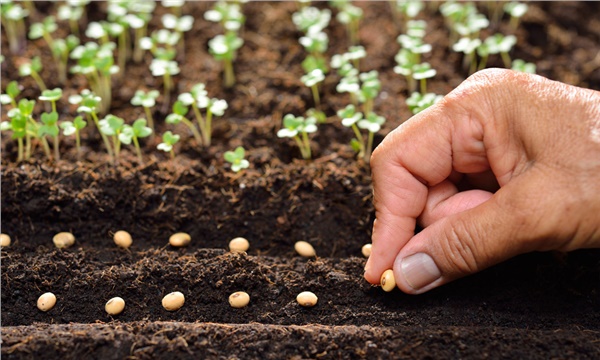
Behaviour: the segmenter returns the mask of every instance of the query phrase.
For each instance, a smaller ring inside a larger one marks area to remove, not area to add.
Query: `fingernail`
[[[406,281],[413,289],[418,290],[432,283],[441,277],[441,273],[432,258],[428,255],[424,253],[419,253],[406,257],[401,260],[400,266],[403,276]]]

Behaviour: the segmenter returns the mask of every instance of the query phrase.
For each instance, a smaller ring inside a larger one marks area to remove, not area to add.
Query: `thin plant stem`
[[[320,109],[320,100],[319,91],[316,83],[315,85],[311,86],[311,89],[312,93],[315,103],[315,107],[318,109]]]
[[[139,144],[137,137],[138,136],[133,136],[132,140],[133,140],[137,155],[140,163],[143,163],[143,160]]]
[[[212,113],[209,108],[209,110],[207,110],[206,119],[206,129],[205,127],[206,132],[204,134],[204,145],[208,147],[209,146],[211,145],[211,141],[212,121]]]
[[[163,77],[164,95],[164,107],[167,109],[170,103],[170,94],[172,85],[171,82],[171,78],[170,73],[166,72],[165,73]]]
[[[26,138],[25,155],[25,159],[28,160],[30,159],[31,153],[31,137],[28,132],[27,134],[26,132]]]
[[[486,55],[481,58],[478,68],[478,70],[480,70],[484,69],[487,64],[488,56]]]
[[[304,159],[308,159],[304,145],[300,137],[299,136],[295,136],[294,139],[296,142],[300,150],[301,154],[301,155],[303,158]]]
[[[49,160],[53,158],[52,157],[49,145],[44,135],[43,137],[42,135],[41,139],[44,150],[44,151],[46,155]]]
[[[91,114],[94,122],[102,138],[108,153],[112,160],[114,161],[114,155],[109,141],[107,137],[101,130],[99,124],[99,120],[95,112],[92,112]]]
[[[18,156],[17,161],[19,162],[23,160],[23,138],[18,138]]]
[[[364,155],[365,147],[364,143],[364,139],[359,129],[356,124],[352,124],[352,128],[356,137],[360,144],[360,150],[358,156],[360,157]]]
[[[232,60],[228,59],[224,59],[224,83],[225,87],[230,88],[235,84],[235,76],[233,68]]]
[[[420,90],[422,95],[425,95],[426,93],[427,87],[426,83],[426,79],[420,79]]]
[[[32,77],[35,81],[38,86],[42,91],[47,90],[47,88],[43,80],[36,71],[32,71],[31,74]]]
[[[507,53],[509,52],[502,52],[501,55],[503,62],[505,67],[509,69],[511,68],[511,64],[512,62],[509,54]]]
[[[369,132],[367,143],[367,147],[364,155],[365,161],[369,162],[371,155],[373,142],[374,134],[373,132]]]
[[[304,158],[306,159],[310,159],[311,157],[311,152],[310,141],[306,132],[302,132],[303,143],[304,143],[305,154]]]
[[[148,126],[153,130],[154,130],[154,126],[152,113],[149,107],[144,107],[144,108],[148,122]]]
[[[81,158],[80,143],[80,134],[78,130],[75,131],[76,144],[77,156],[78,160],[82,159]]]
[[[192,108],[199,126],[202,136],[203,138],[206,131],[206,123],[201,113],[196,104],[197,103],[192,103]]]
[[[182,118],[182,122],[191,130],[194,137],[199,146],[201,147],[203,143],[202,137],[193,123],[186,118]]]
[[[53,137],[54,139],[54,145],[53,143],[54,151],[54,156],[56,161],[58,161],[60,158],[59,145],[59,136],[57,135]]]
[[[174,159],[175,158],[175,154],[173,149],[170,150],[171,159]]]

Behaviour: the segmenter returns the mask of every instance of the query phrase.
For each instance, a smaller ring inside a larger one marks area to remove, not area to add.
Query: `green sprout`
[[[231,167],[232,171],[236,172],[236,173],[243,169],[249,168],[249,161],[245,159],[245,150],[242,146],[238,146],[234,151],[225,151],[224,158],[227,162],[231,163]]]
[[[456,43],[452,47],[454,51],[458,52],[462,52],[464,55],[463,66],[469,68],[469,73],[474,73],[477,67],[477,59],[475,55],[477,49],[482,43],[480,39],[471,39],[467,37],[463,37]]]
[[[29,15],[29,11],[11,1],[2,1],[0,4],[0,15],[2,20],[1,23],[5,29],[11,53],[15,54],[19,54],[25,49],[26,39],[26,31],[24,19]]]
[[[511,59],[509,53],[514,45],[516,44],[517,40],[514,35],[505,36],[502,34],[498,33],[485,39],[484,44],[489,54],[496,54],[500,53],[504,64],[506,68],[511,68]]]
[[[165,108],[170,102],[170,94],[173,87],[172,76],[180,73],[180,69],[176,61],[172,60],[163,59],[157,58],[159,59],[153,59],[150,65],[150,69],[154,77],[163,76],[164,97],[163,102]]]
[[[314,7],[305,7],[292,15],[292,19],[294,23],[298,29],[306,34],[308,33],[319,32],[326,28],[330,22],[331,16],[331,11],[328,9],[319,10],[318,8]]]
[[[59,7],[57,13],[57,18],[60,20],[68,20],[71,32],[76,36],[79,37],[79,21],[85,13],[85,7],[91,0],[71,0],[64,4]]]
[[[363,115],[361,112],[357,112],[354,105],[351,104],[346,106],[344,109],[337,111],[337,114],[340,118],[343,126],[352,128],[355,135],[355,139],[352,139],[351,144],[352,148],[358,153],[358,157],[364,157],[365,153],[365,148],[364,139],[357,125],[358,122],[363,119]]]
[[[520,18],[527,12],[528,8],[528,4],[513,1],[504,5],[504,11],[510,15],[510,25],[515,31],[519,24]]]
[[[38,86],[41,91],[46,90],[47,88],[44,82],[39,73],[41,72],[42,68],[42,64],[39,56],[36,56],[31,59],[31,62],[27,63],[27,62],[20,65],[18,71],[19,71],[19,75],[23,77],[27,76],[31,76],[34,80]]]
[[[317,58],[322,58],[322,54],[327,50],[328,44],[328,38],[325,32],[320,31],[318,32],[311,32],[304,36],[299,39],[299,42],[305,49],[308,52],[313,56]]]
[[[110,156],[111,152],[114,154],[113,161],[116,164],[118,158],[120,153],[121,142],[120,135],[124,128],[125,123],[123,119],[118,117],[111,114],[107,114],[106,117],[99,121],[100,132],[106,136],[110,136],[112,140],[112,151],[108,151]]]
[[[185,50],[185,44],[184,40],[183,33],[191,30],[194,22],[194,18],[189,15],[178,17],[172,14],[164,14],[162,18],[162,23],[165,28],[173,31],[178,34],[181,40],[178,44],[179,51],[182,52]]]
[[[48,16],[40,23],[33,23],[30,28],[28,36],[31,40],[35,40],[43,37],[49,47],[52,48],[54,40],[51,34],[59,28],[57,24],[54,16]]]
[[[407,35],[410,37],[419,38],[423,38],[426,34],[426,29],[427,25],[426,21],[422,20],[411,20],[407,22],[406,36]]]
[[[366,161],[368,161],[370,158],[372,150],[374,138],[374,134],[378,132],[381,128],[381,127],[385,122],[385,118],[374,113],[375,112],[369,112],[364,119],[358,121],[357,126],[361,129],[366,129],[368,132],[368,136],[367,143],[364,155]]]
[[[109,155],[114,161],[114,155],[109,140],[106,135],[102,131],[100,125],[100,121],[98,117],[99,108],[101,105],[102,99],[89,90],[84,88],[79,95],[71,95],[68,100],[70,104],[79,105],[76,112],[80,112],[90,116],[97,128],[101,136],[106,148]]]
[[[377,97],[381,88],[381,83],[378,78],[378,73],[375,69],[371,71],[366,73],[362,73],[358,76],[361,81],[361,89],[359,93],[359,102],[364,103],[363,107],[363,111],[367,118],[372,111],[374,99]]]
[[[172,113],[167,116],[165,120],[168,124],[176,125],[182,122],[190,129],[198,145],[202,146],[203,142],[202,135],[198,131],[196,127],[186,116],[189,110],[189,107],[185,105],[182,101],[178,100],[173,104],[173,108]]]
[[[21,92],[21,90],[17,82],[13,80],[7,85],[6,89],[6,93],[1,94],[0,97],[0,104],[4,105],[8,105],[8,104],[12,105],[13,108],[17,108],[17,98]]]
[[[146,126],[146,119],[137,119],[131,126],[126,124],[123,127],[121,131],[118,136],[121,143],[129,145],[133,141],[134,146],[136,150],[136,153],[140,163],[144,162],[143,161],[138,139],[150,136],[154,132],[151,128]]]
[[[132,58],[134,62],[138,63],[142,61],[144,52],[139,41],[143,38],[146,37],[147,33],[148,24],[152,17],[152,14],[155,8],[156,4],[154,1],[135,1],[128,4],[129,8],[133,13],[125,15],[126,20],[134,31],[134,46]]]
[[[154,128],[153,118],[151,108],[155,106],[157,99],[160,93],[156,90],[151,90],[147,92],[143,90],[137,90],[134,96],[131,100],[131,104],[135,106],[143,106],[146,116],[148,120],[148,125],[151,129],[155,129]]]
[[[49,89],[42,91],[42,94],[37,98],[42,101],[47,101],[51,102],[52,110],[52,112],[57,112],[56,103],[61,98],[63,93],[62,89],[58,88],[54,88],[56,89],[49,90]]]
[[[228,32],[238,32],[245,21],[245,17],[241,11],[240,5],[234,2],[230,3],[224,1],[220,1],[215,4],[214,8],[205,12],[204,17],[207,21],[219,22],[224,29]]]
[[[56,111],[49,113],[41,113],[41,119],[42,125],[38,129],[38,137],[43,138],[46,134],[52,137],[54,141],[53,148],[54,146],[54,156],[55,160],[59,160],[60,156],[59,147],[59,137],[58,114]]]
[[[422,94],[418,92],[414,92],[406,101],[406,103],[413,114],[416,114],[422,111],[436,103],[441,100],[444,96],[433,94],[435,93],[430,93]]]
[[[63,130],[63,136],[70,136],[75,134],[77,154],[79,159],[81,155],[80,147],[81,149],[80,140],[80,131],[87,126],[87,122],[79,115],[74,118],[72,122],[70,121],[64,121],[59,125]]]
[[[181,9],[185,3],[185,0],[162,0],[161,3],[162,6],[167,8],[171,8],[174,15],[179,17],[181,14]]]
[[[524,60],[520,59],[516,59],[512,61],[512,70],[518,71],[521,72],[535,74],[536,72],[536,65],[532,63],[525,62]]]
[[[52,47],[52,51],[54,59],[57,63],[58,74],[59,78],[59,82],[63,85],[66,80],[67,76],[67,68],[69,56],[70,52],[78,46],[79,46],[80,42],[79,38],[74,35],[68,35],[65,39],[59,38],[54,40]]]
[[[346,26],[349,36],[351,44],[358,44],[358,36],[359,24],[361,19],[363,15],[363,11],[362,9],[351,4],[349,0],[333,0],[332,2],[333,6],[337,7],[339,11],[336,17],[338,21]]]
[[[163,134],[162,139],[162,143],[161,143],[157,145],[157,149],[166,152],[170,153],[171,157],[171,159],[174,159],[175,155],[174,150],[174,146],[180,139],[180,135],[174,134],[170,131],[167,131]]]
[[[283,125],[284,127],[277,132],[277,136],[280,138],[286,137],[293,138],[296,142],[301,152],[303,159],[307,160],[311,158],[311,154],[310,141],[308,135],[309,133],[313,133],[317,131],[316,119],[313,117],[297,117],[292,114],[286,114],[283,119]]]
[[[426,80],[429,78],[433,78],[437,73],[435,69],[432,69],[430,63],[422,63],[414,66],[413,69],[413,78],[420,81],[420,90],[422,94],[425,94],[427,89]]]
[[[315,101],[315,105],[318,109],[320,106],[320,99],[319,95],[318,84],[324,80],[325,76],[321,69],[315,69],[307,74],[301,77],[301,81],[308,87],[311,89],[314,101]]]
[[[454,24],[454,29],[459,36],[464,37],[468,37],[472,39],[477,38],[481,30],[487,28],[489,25],[489,20],[483,14],[477,13],[469,13],[464,21],[465,22],[459,22]]]
[[[236,56],[236,52],[243,44],[243,40],[233,32],[230,32],[225,35],[218,35],[209,41],[209,52],[214,56],[217,61],[223,61],[224,67],[224,85],[228,88],[232,87],[235,83],[235,76],[233,68],[233,62]]]

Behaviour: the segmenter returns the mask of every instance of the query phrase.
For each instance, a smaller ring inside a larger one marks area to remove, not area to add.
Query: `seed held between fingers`
[[[296,251],[300,256],[307,257],[314,257],[316,256],[316,252],[313,246],[309,243],[305,241],[299,241],[295,243],[294,247]]]
[[[366,244],[362,247],[361,251],[364,257],[369,258],[371,254],[371,252],[372,244]]]
[[[396,286],[396,284],[394,274],[392,269],[387,269],[382,275],[380,281],[381,286],[384,291],[389,292],[393,290]]]
[[[233,239],[229,242],[229,248],[231,252],[244,252],[248,250],[250,245],[249,241],[246,239],[242,237],[238,237]]]
[[[316,305],[318,300],[318,297],[313,293],[309,291],[305,291],[298,294],[296,299],[298,303],[302,306],[307,307],[311,307]]]
[[[184,305],[185,299],[184,295],[180,292],[176,291],[168,294],[162,299],[162,305],[166,310],[171,311],[175,311],[179,309]]]
[[[242,308],[248,305],[249,301],[250,301],[250,297],[248,293],[241,291],[239,291],[234,293],[229,296],[229,301],[230,305],[234,308]]]
[[[191,237],[190,235],[186,233],[180,232],[181,233],[176,233],[172,235],[169,239],[169,242],[171,246],[178,247],[183,247],[188,245],[191,241]]]
[[[72,246],[75,242],[75,238],[73,234],[69,232],[60,232],[53,237],[53,241],[56,247],[59,248],[66,248]]]
[[[129,248],[132,244],[132,238],[130,234],[126,231],[120,230],[115,233],[113,237],[115,244],[120,247],[125,248]]]
[[[11,243],[11,239],[9,235],[3,233],[1,234],[0,235],[0,247],[5,247],[10,245]]]
[[[105,311],[110,315],[117,315],[121,313],[124,309],[125,305],[125,301],[122,298],[118,297],[114,297],[107,302],[105,306]]]
[[[39,310],[46,312],[52,309],[55,305],[57,300],[56,296],[52,293],[48,292],[43,294],[38,298],[37,302],[37,306]]]

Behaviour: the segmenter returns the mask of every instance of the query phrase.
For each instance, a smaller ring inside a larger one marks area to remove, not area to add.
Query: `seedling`
[[[509,53],[517,41],[516,37],[513,35],[504,36],[503,34],[498,33],[485,39],[484,43],[488,50],[489,54],[495,54],[500,53],[505,67],[507,68],[511,68],[511,59]]]
[[[489,20],[483,14],[477,13],[469,13],[466,18],[464,22],[459,22],[454,24],[454,29],[459,36],[464,37],[468,37],[472,39],[477,38],[481,30],[487,28],[489,25]]]
[[[191,237],[190,235],[186,233],[180,232],[181,233],[176,233],[170,236],[169,240],[169,244],[174,247],[184,247],[188,245],[191,241]]]
[[[156,5],[156,1],[135,1],[137,2],[132,2],[127,6],[135,13],[127,14],[125,17],[131,28],[134,29],[134,46],[132,58],[137,63],[141,62],[143,55],[143,50],[140,44],[140,40],[145,37],[146,37],[148,24],[152,17],[152,14]]]
[[[62,85],[66,80],[67,74],[67,67],[69,55],[72,50],[79,46],[80,42],[79,38],[73,35],[68,35],[66,39],[59,38],[54,40],[52,47],[52,51],[55,61],[56,59],[59,81]]]
[[[39,297],[37,301],[37,305],[38,309],[44,312],[46,312],[52,309],[55,305],[57,301],[56,297],[53,293],[49,292],[48,292],[43,294]]]
[[[528,9],[528,5],[524,3],[516,2],[513,1],[504,5],[504,11],[510,15],[510,25],[515,31],[519,24],[520,18],[526,13]]]
[[[347,127],[351,127],[354,133],[356,138],[352,140],[351,145],[354,150],[358,152],[358,157],[363,157],[365,153],[365,148],[364,139],[357,125],[358,121],[363,120],[363,115],[361,112],[357,112],[355,106],[352,104],[346,106],[346,108],[337,112],[338,117],[340,117],[343,126]]]
[[[162,300],[162,306],[168,311],[175,311],[179,309],[184,305],[185,301],[185,296],[180,292],[178,291],[167,294]]]
[[[137,119],[132,126],[125,124],[119,134],[119,140],[121,143],[129,145],[133,141],[139,161],[143,163],[143,160],[139,144],[139,139],[150,136],[153,132],[152,128],[146,126],[146,119]]]
[[[193,16],[188,15],[184,16],[178,17],[172,14],[164,14],[162,18],[162,23],[165,28],[173,31],[178,34],[181,40],[178,44],[178,48],[182,53],[185,49],[185,43],[183,33],[189,31],[193,27],[194,20]]]
[[[393,270],[389,269],[382,274],[380,281],[381,286],[384,291],[389,292],[393,290],[396,286],[395,278],[394,275]]]
[[[189,109],[180,99],[174,103],[172,113],[167,116],[165,120],[168,124],[176,125],[182,121],[191,131],[195,139],[199,146],[202,146],[203,142],[202,135],[198,131],[195,125],[191,121],[186,118],[186,114],[188,113]]]
[[[114,297],[107,302],[105,306],[105,311],[110,315],[114,316],[120,314],[124,310],[125,306],[125,301],[120,297]]]
[[[161,3],[162,6],[167,8],[171,8],[174,15],[176,16],[180,16],[181,14],[181,9],[185,3],[185,0],[162,0]]]
[[[54,140],[54,156],[55,160],[59,160],[60,156],[59,147],[59,137],[58,114],[56,111],[49,113],[41,113],[41,121],[42,125],[39,126],[37,136],[42,139],[46,135],[51,136]]]
[[[365,159],[367,162],[370,158],[374,139],[374,134],[378,132],[381,128],[381,126],[385,123],[385,119],[383,116],[379,116],[373,112],[369,112],[364,119],[358,121],[357,125],[360,129],[364,129],[368,130],[368,135],[367,144],[365,150]]]
[[[173,148],[175,144],[179,141],[180,137],[180,135],[174,134],[170,131],[168,131],[163,134],[162,139],[162,143],[161,143],[157,145],[157,149],[166,152],[170,153],[171,157],[173,160],[175,156]]]
[[[17,139],[18,145],[18,156],[17,161],[28,160],[31,155],[31,137],[40,138],[46,155],[50,160],[51,156],[50,149],[44,136],[39,136],[39,129],[41,125],[32,118],[32,114],[35,106],[35,100],[20,99],[17,107],[8,111],[7,115],[11,122],[5,121],[0,124],[0,130],[5,131],[12,131],[12,138]],[[22,142],[25,138],[25,144]]]
[[[524,60],[520,59],[516,59],[512,61],[512,70],[520,71],[521,72],[535,74],[536,72],[536,65],[532,63],[525,62]]]
[[[82,18],[85,11],[85,7],[89,2],[89,0],[84,1],[70,1],[66,4],[60,5],[57,12],[57,18],[60,20],[68,20],[71,32],[79,38],[79,20]]]
[[[316,256],[316,252],[313,246],[309,243],[305,241],[299,241],[295,243],[294,248],[295,250],[300,256],[305,257],[314,257]]]
[[[246,252],[249,248],[250,244],[248,240],[242,237],[238,237],[233,239],[229,242],[229,248],[231,252]]]
[[[320,32],[327,27],[330,21],[331,17],[331,11],[328,9],[319,10],[318,8],[314,7],[305,7],[292,15],[292,19],[297,28],[301,31],[306,34],[316,32]]]
[[[412,19],[416,17],[424,7],[423,1],[419,0],[396,0],[396,5],[394,8],[396,12],[400,14],[402,18],[403,18],[401,22],[406,24]]]
[[[416,114],[422,111],[436,103],[441,100],[443,96],[432,93],[422,94],[414,91],[406,101],[406,103],[413,114]]]
[[[159,59],[153,59],[150,65],[150,69],[153,76],[163,76],[163,81],[164,93],[163,100],[164,106],[168,106],[170,102],[170,94],[172,90],[173,85],[172,80],[173,75],[179,74],[180,69],[176,61],[172,60]]]
[[[307,74],[301,77],[301,81],[308,87],[310,88],[312,93],[316,108],[320,107],[320,99],[318,85],[321,82],[325,79],[325,75],[323,73],[320,69],[315,69]]]
[[[362,73],[358,76],[361,81],[361,89],[359,93],[359,102],[364,103],[363,108],[363,112],[368,116],[372,112],[374,99],[377,97],[381,88],[381,83],[378,78],[378,73],[375,69],[371,71],[366,73]]]
[[[205,12],[204,17],[207,21],[219,22],[224,29],[228,32],[238,32],[245,21],[245,17],[241,11],[240,5],[233,2],[229,3],[224,1],[220,1],[215,4],[214,8]]]
[[[363,15],[363,11],[362,9],[351,4],[349,0],[332,0],[333,5],[339,9],[336,19],[341,23],[345,25],[348,33],[351,44],[358,44],[358,34],[359,24],[361,19]]]
[[[12,105],[13,108],[17,108],[17,98],[21,92],[21,90],[17,82],[13,80],[7,85],[6,89],[6,93],[0,95],[0,104],[4,105],[8,105],[8,104]]]
[[[283,119],[283,128],[278,131],[277,136],[281,138],[285,137],[294,138],[301,152],[302,157],[305,159],[311,159],[311,154],[310,141],[308,135],[309,134],[317,131],[316,119],[313,117],[297,117],[291,114],[286,114]]]
[[[248,305],[249,301],[250,301],[250,297],[247,293],[242,291],[239,291],[234,293],[229,296],[229,304],[234,308],[242,308]]]
[[[407,22],[406,36],[407,35],[410,37],[420,38],[422,39],[426,34],[426,29],[427,25],[426,21],[422,20],[411,20]]]
[[[23,77],[27,76],[31,76],[34,80],[38,86],[41,91],[46,90],[47,88],[43,80],[39,74],[42,69],[42,64],[39,56],[36,56],[31,59],[31,62],[27,63],[27,62],[19,66],[19,75]]]
[[[116,164],[118,157],[119,157],[121,144],[120,135],[123,130],[124,126],[124,120],[118,117],[111,114],[108,114],[105,118],[99,121],[99,127],[101,133],[112,138],[112,152],[114,154],[113,161]],[[111,145],[108,145],[109,149]]]
[[[475,52],[482,43],[480,39],[471,39],[467,37],[462,37],[457,43],[452,46],[453,50],[457,52],[462,52],[464,55],[463,66],[469,68],[469,73],[474,73],[477,67],[477,59],[475,55]]]
[[[66,248],[72,246],[75,242],[75,238],[73,234],[69,232],[61,232],[56,234],[53,238],[53,242],[56,247],[62,249],[62,248]]]
[[[160,94],[158,90],[151,90],[147,92],[143,90],[137,90],[134,96],[131,100],[131,104],[137,106],[143,106],[148,122],[149,127],[154,130],[154,126],[152,113],[151,108],[155,106],[156,100]]]
[[[326,33],[320,31],[318,32],[309,32],[306,36],[300,37],[299,42],[305,49],[308,52],[314,57],[318,59],[322,59],[322,54],[327,50],[328,44],[328,37]]]
[[[298,294],[296,299],[299,304],[304,307],[312,307],[316,305],[318,301],[318,297],[313,293],[308,291],[305,291]]]
[[[81,116],[78,116],[73,119],[73,122],[69,121],[64,121],[59,125],[63,130],[63,136],[69,136],[75,134],[77,154],[79,159],[80,155],[80,147],[81,149],[80,140],[80,131],[86,127],[87,123]]]
[[[53,42],[54,40],[51,34],[58,29],[54,16],[48,16],[40,23],[33,23],[30,28],[28,36],[31,40],[35,40],[43,37],[49,47],[52,48]]]
[[[56,103],[61,98],[63,93],[62,89],[58,88],[54,88],[56,89],[42,91],[42,94],[37,98],[42,101],[47,101],[51,102],[52,111],[57,112]]]
[[[427,79],[432,78],[437,74],[436,70],[431,68],[430,63],[423,63],[413,66],[413,79],[420,81],[420,88],[421,94],[426,94],[427,85],[426,83]]]
[[[122,248],[129,248],[132,244],[132,237],[127,231],[121,230],[115,233],[113,237],[114,243],[118,246]]]
[[[236,56],[236,52],[243,44],[243,40],[234,33],[230,32],[225,35],[218,35],[209,41],[209,51],[217,61],[222,61],[224,65],[224,85],[228,88],[232,87],[235,83],[235,76],[233,68],[233,62]]]
[[[16,54],[20,53],[25,49],[26,37],[25,23],[24,20],[29,14],[28,10],[11,1],[3,1],[0,5],[0,12],[2,20],[1,22],[5,29],[11,53]]]
[[[107,137],[101,130],[98,115],[98,109],[101,104],[101,98],[89,90],[84,88],[79,95],[73,95],[69,97],[69,103],[74,105],[78,105],[77,112],[84,113],[91,117],[99,132],[102,138],[108,153],[112,160],[114,161],[114,156],[112,148],[109,141]]]
[[[236,172],[236,173],[243,169],[249,168],[249,160],[244,159],[245,153],[245,149],[239,145],[234,151],[225,151],[224,158],[227,162],[231,163],[231,167],[232,171]]]

